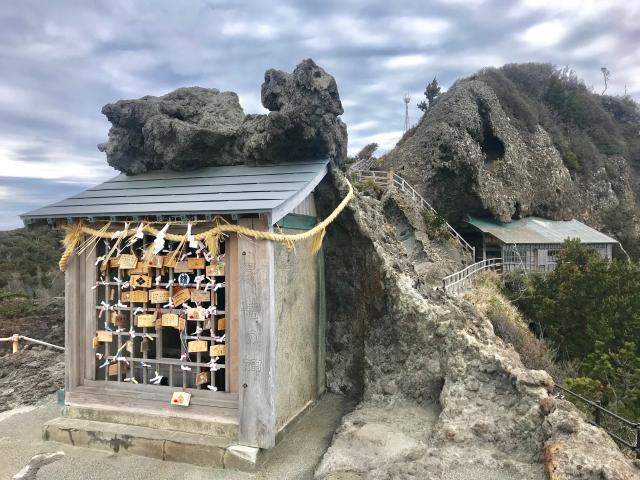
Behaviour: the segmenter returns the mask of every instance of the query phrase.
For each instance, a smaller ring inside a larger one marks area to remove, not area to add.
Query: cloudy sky
[[[0,13],[0,230],[21,226],[17,214],[64,197],[115,175],[95,145],[105,140],[109,125],[99,111],[104,104],[120,99],[163,94],[180,86],[195,85],[237,91],[246,113],[263,112],[259,93],[265,69],[273,67],[290,71],[301,59],[310,57],[336,77],[345,110],[343,118],[349,129],[349,148],[352,153],[373,140],[387,150],[400,138],[404,117],[402,97],[407,92],[417,101],[429,80],[436,76],[444,87],[484,66],[498,66],[511,62],[540,61],[572,66],[589,84],[600,88],[600,66],[607,66],[612,72],[609,93],[622,94],[625,87],[636,99],[640,98],[640,2],[597,0],[467,0],[417,1],[325,0],[321,1],[199,0],[72,0],[40,1],[4,1]],[[410,110],[413,122],[419,119],[414,100]]]

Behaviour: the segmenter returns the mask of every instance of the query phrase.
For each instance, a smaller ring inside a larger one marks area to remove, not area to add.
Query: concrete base
[[[73,418],[59,417],[45,423],[42,430],[43,439],[77,446],[143,456],[162,460],[185,463],[207,467],[224,468],[254,472],[265,460],[265,450],[238,445],[227,437],[214,436],[158,429],[117,423],[103,422]]]

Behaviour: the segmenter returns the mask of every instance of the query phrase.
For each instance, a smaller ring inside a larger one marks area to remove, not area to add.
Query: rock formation
[[[309,59],[300,63],[291,74],[276,70],[267,70],[262,88],[262,103],[271,112],[267,115],[245,115],[235,93],[197,87],[181,88],[161,97],[148,96],[135,100],[123,100],[105,106],[102,110],[112,124],[108,141],[97,147],[107,155],[108,164],[131,175],[157,169],[185,170],[208,166],[249,163],[260,164],[330,158],[340,165],[346,157],[347,133],[345,124],[338,118],[343,112],[335,79]]]
[[[590,426],[573,405],[552,395],[553,380],[546,372],[524,369],[518,354],[495,335],[491,323],[471,303],[445,295],[439,287],[442,276],[461,265],[460,253],[446,241],[429,241],[419,211],[402,192],[387,192],[379,199],[359,193],[327,232],[326,245],[327,298],[337,299],[328,303],[327,376],[328,388],[362,400],[356,410],[345,417],[315,474],[318,480],[469,478],[541,480],[548,477],[557,480],[636,479],[640,471],[627,459],[603,430]],[[344,178],[337,171],[333,179],[322,183],[317,195],[321,215],[328,214],[345,192]],[[545,477],[545,469],[552,469],[552,476]]]
[[[575,218],[615,236],[631,249],[640,237],[638,200],[634,192],[638,176],[633,166],[638,154],[637,132],[640,127],[640,114],[629,102],[611,97],[604,98],[590,93],[584,86],[561,77],[547,65],[510,65],[498,70],[488,70],[457,82],[439,98],[414,129],[410,130],[386,158],[386,163],[420,190],[421,194],[455,223],[468,215],[489,216],[505,222],[525,216],[535,215],[558,220]],[[552,88],[557,90],[560,100],[551,103]]]

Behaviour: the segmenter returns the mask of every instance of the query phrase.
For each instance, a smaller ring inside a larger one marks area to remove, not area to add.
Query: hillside
[[[439,96],[417,125],[411,129],[385,158],[385,163],[420,189],[422,194],[453,221],[459,221],[467,214],[492,216],[504,222],[524,216],[534,215],[555,219],[575,218],[615,236],[632,256],[639,258],[640,212],[637,194],[640,177],[640,109],[630,98],[593,94],[569,69],[559,70],[549,64],[508,64],[499,69],[489,68],[454,83],[449,91]]]
[[[0,271],[4,272],[0,280],[0,289],[33,297],[41,297],[62,296],[64,291],[64,276],[59,270],[57,264],[62,251],[61,244],[62,232],[44,227],[35,227],[33,228],[22,228],[9,231],[0,231]]]

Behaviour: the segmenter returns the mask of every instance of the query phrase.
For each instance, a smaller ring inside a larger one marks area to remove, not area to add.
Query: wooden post
[[[394,185],[394,171],[393,169],[389,169],[387,179],[387,188],[389,189],[393,189]]]
[[[17,334],[13,334],[12,339],[12,353],[17,353],[19,350],[19,335]]]
[[[275,394],[275,317],[274,260],[273,244],[268,241],[262,241],[238,235],[238,285],[240,302],[239,309],[238,341],[239,345],[239,444],[269,449],[275,445],[276,429]],[[238,224],[258,230],[270,230],[270,220],[263,218],[240,219]]]

